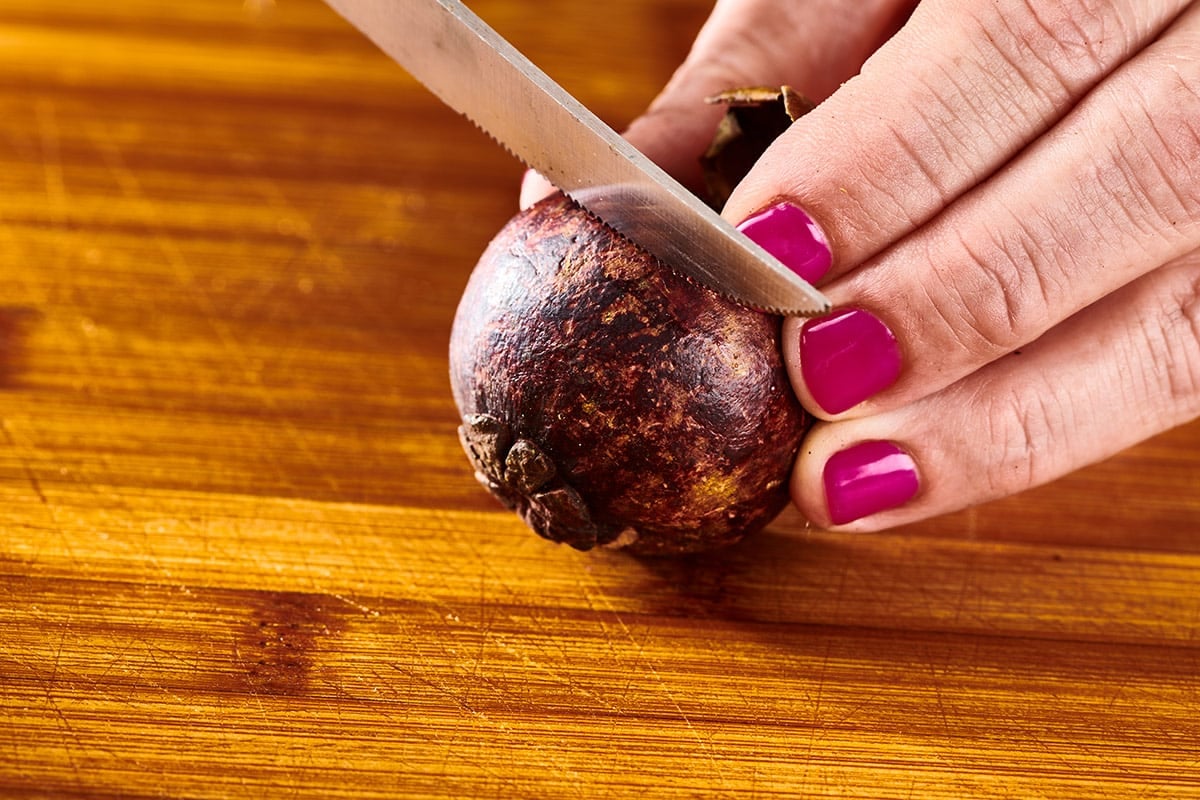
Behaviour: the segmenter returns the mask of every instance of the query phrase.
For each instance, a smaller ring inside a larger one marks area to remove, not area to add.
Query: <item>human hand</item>
[[[703,95],[746,83],[788,83],[825,102],[783,134],[736,190],[722,213],[824,290],[839,310],[821,321],[788,320],[783,339],[793,386],[804,405],[824,420],[809,434],[795,468],[792,496],[805,516],[823,526],[872,531],[941,514],[1041,484],[1200,415],[1200,59],[1200,4],[1171,0],[1077,0],[1040,4],[1016,0],[884,0],[852,5],[830,0],[722,0],[686,62],[648,114],[630,128],[630,140],[686,180],[680,139],[691,144],[714,122],[696,110]],[[836,89],[873,50],[861,73]]]

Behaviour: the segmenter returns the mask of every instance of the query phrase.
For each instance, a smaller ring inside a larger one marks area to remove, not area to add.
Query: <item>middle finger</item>
[[[835,304],[854,303],[829,317],[790,327],[784,339],[794,383],[806,405],[831,417],[851,410],[856,417],[901,405],[932,393],[1034,339],[1070,315],[1156,267],[1200,246],[1200,63],[1193,57],[1200,47],[1200,5],[1186,12],[1166,33],[1092,92],[1066,119],[993,178],[971,192],[928,225],[825,290]]]

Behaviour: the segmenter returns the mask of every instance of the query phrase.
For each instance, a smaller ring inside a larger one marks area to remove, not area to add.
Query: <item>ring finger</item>
[[[820,424],[808,435],[792,479],[793,500],[814,523],[861,531],[882,529],[956,510],[1031,488],[1101,459],[1200,415],[1200,250],[1138,280],[1074,316],[1030,346],[923,400],[883,414]]]

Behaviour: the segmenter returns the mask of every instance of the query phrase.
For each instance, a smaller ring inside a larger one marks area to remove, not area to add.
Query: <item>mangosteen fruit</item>
[[[460,437],[477,479],[542,537],[583,550],[598,546],[625,547],[638,554],[683,554],[730,544],[767,525],[787,505],[790,470],[811,421],[792,392],[780,353],[781,318],[737,304],[671,270],[563,195],[553,195],[517,214],[490,243],[472,273],[455,315],[450,342],[450,378],[461,419]],[[704,163],[725,173],[709,179],[710,188],[737,182],[720,151],[746,144],[733,110],[774,104],[790,118],[786,90],[740,90],[717,99],[732,107]],[[745,170],[754,156],[730,149],[731,157]],[[747,92],[774,92],[769,98],[745,102]]]

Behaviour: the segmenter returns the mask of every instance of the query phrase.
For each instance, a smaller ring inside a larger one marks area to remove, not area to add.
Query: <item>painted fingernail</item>
[[[914,460],[910,455],[894,443],[886,441],[865,441],[833,454],[826,463],[823,475],[828,509],[834,524],[841,525],[886,510],[901,506],[915,495],[919,487],[919,479]]]
[[[801,207],[788,203],[780,203],[769,207],[745,219],[737,228],[778,259],[783,264],[809,282],[816,282],[828,272],[832,261],[831,250],[826,237],[814,220]]]
[[[838,414],[855,406],[894,383],[901,370],[901,354],[896,338],[889,328],[874,315],[859,309],[843,309],[827,316],[808,321],[801,329],[799,350],[802,377],[813,399],[829,414]]]

